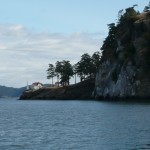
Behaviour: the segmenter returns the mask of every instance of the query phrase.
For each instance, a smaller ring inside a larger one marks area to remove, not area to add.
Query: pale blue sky
[[[142,11],[149,2],[148,0],[76,0],[0,0],[0,57],[1,55],[0,64],[0,85],[3,85],[17,87],[25,86],[28,79],[29,84],[38,81],[44,83],[50,83],[50,81],[46,79],[46,72],[49,63],[54,63],[57,61],[65,60],[69,60],[73,63],[79,62],[80,57],[83,53],[87,53],[91,54],[95,52],[95,51],[99,51],[101,46],[104,39],[107,35],[107,24],[111,23],[116,21],[118,12],[120,9],[124,9],[138,3],[138,7],[135,8]]]
[[[148,0],[0,0],[0,23],[21,24],[26,27],[30,29],[35,29],[36,31],[55,32],[61,33],[80,32],[106,32],[107,28],[106,24],[114,22],[117,17],[117,14],[120,9],[126,8],[132,6],[133,4],[137,4],[140,6],[136,7],[140,10],[143,10],[144,6],[148,4]]]

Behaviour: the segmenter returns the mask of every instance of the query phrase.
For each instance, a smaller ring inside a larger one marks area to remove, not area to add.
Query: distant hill
[[[18,88],[9,87],[3,86],[0,85],[0,97],[18,97],[23,93],[21,92],[25,91],[26,87]]]

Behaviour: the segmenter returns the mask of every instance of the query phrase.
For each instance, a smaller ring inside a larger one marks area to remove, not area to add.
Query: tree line
[[[122,8],[118,13],[118,20],[117,24],[113,23],[108,24],[108,30],[109,28],[108,35],[103,42],[103,44],[101,48],[101,54],[100,52],[96,52],[91,56],[87,53],[83,54],[81,57],[80,61],[73,65],[71,64],[69,60],[58,61],[54,64],[49,64],[49,68],[47,70],[47,77],[48,79],[52,79],[52,85],[53,83],[53,78],[56,77],[57,77],[57,82],[63,85],[64,86],[69,85],[70,78],[74,76],[75,78],[75,84],[76,82],[76,76],[78,76],[79,77],[81,82],[87,79],[91,78],[95,78],[97,70],[100,65],[103,61],[104,59],[103,54],[106,48],[107,49],[115,50],[115,53],[113,53],[113,56],[116,56],[116,49],[118,45],[117,40],[119,38],[124,34],[123,27],[126,24],[128,24],[128,26],[132,26],[133,22],[134,22],[139,19],[138,16],[140,13],[134,9],[137,5],[138,4],[133,5],[133,6],[126,9],[124,13]],[[135,50],[134,49],[132,45],[132,43],[130,43],[124,47],[131,53]],[[144,9],[144,12],[150,12],[150,0],[149,3]]]
[[[58,85],[61,84],[62,86],[66,86],[70,84],[70,78],[74,76],[75,78],[75,85],[76,83],[76,79],[77,75],[79,77],[81,82],[87,79],[94,78],[95,78],[97,69],[98,69],[100,61],[101,55],[101,53],[100,52],[96,52],[91,56],[87,53],[83,54],[81,57],[80,61],[73,65],[71,64],[69,60],[66,60],[58,61],[54,64],[49,64],[49,66],[47,70],[47,79],[51,79],[52,81],[52,86],[53,84],[53,78],[56,77],[57,77],[57,81]]]

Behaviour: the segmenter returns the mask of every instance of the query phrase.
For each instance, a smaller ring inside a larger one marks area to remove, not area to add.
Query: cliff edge
[[[126,12],[121,16],[117,25],[113,24],[109,24],[109,35],[105,40],[103,45],[101,49],[102,51],[102,56],[99,69],[96,76],[95,87],[95,91],[94,89],[93,95],[96,99],[107,98],[150,98],[150,12],[144,12],[140,14],[135,11],[133,7],[126,9]]]

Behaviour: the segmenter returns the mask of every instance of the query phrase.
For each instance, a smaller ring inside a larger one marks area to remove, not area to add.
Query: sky
[[[79,61],[82,54],[87,53],[91,55],[95,52],[100,50],[104,39],[107,35],[108,31],[107,24],[114,22],[117,22],[118,11],[125,8],[133,6],[134,4],[138,4],[137,10],[142,11],[149,1],[147,0],[75,0],[0,0],[0,85],[3,85],[11,87],[21,87],[26,86],[27,82],[30,84],[37,81],[43,83],[51,83],[51,81],[46,78],[47,74],[48,64],[52,63],[54,65],[56,61],[69,60],[73,64]]]

